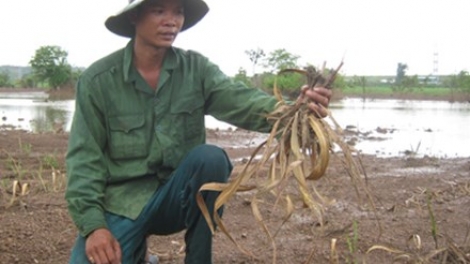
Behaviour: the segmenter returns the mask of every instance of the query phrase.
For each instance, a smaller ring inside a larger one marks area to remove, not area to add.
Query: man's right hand
[[[95,264],[121,264],[121,251],[120,246],[118,242],[113,236],[109,230],[104,228],[94,230],[87,238],[86,241],[86,252],[89,262]]]

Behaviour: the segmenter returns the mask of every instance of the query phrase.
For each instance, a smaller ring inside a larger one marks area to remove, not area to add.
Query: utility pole
[[[439,60],[438,59],[438,52],[436,51],[434,51],[433,56],[433,69],[432,76],[434,76],[436,84],[439,82],[438,69]]]

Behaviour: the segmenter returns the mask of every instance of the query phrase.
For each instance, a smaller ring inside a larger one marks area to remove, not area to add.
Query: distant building
[[[394,78],[384,78],[380,80],[380,83],[383,84],[392,84],[396,81],[395,80]]]
[[[440,81],[439,76],[433,75],[429,75],[425,76],[418,76],[418,80],[420,84],[427,85],[437,85],[441,84]]]

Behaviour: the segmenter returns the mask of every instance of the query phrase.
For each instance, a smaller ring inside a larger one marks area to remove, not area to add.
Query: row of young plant
[[[63,166],[61,166],[57,153],[52,153],[39,157],[33,157],[31,144],[24,143],[18,138],[18,153],[10,153],[3,149],[0,152],[0,160],[4,165],[6,169],[6,173],[0,179],[0,207],[8,208],[17,205],[27,205],[27,198],[38,192],[60,192],[64,191],[66,179],[65,173],[61,170]],[[37,167],[33,168],[25,168],[23,159],[37,159]]]

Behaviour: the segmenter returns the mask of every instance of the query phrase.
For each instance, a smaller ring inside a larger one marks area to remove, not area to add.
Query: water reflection
[[[368,154],[375,154],[386,156],[404,154],[414,152],[418,154],[443,157],[470,156],[470,103],[451,103],[439,101],[412,101],[390,100],[363,100],[347,99],[331,106],[333,115],[343,127],[349,126],[355,129],[358,134],[363,136],[358,139],[357,148]]]
[[[346,99],[330,105],[333,116],[343,128],[347,128],[348,139],[357,149],[366,154],[376,154],[380,156],[396,156],[414,152],[421,156],[426,155],[440,157],[470,157],[470,103],[456,103],[425,101],[375,100]],[[52,102],[30,99],[0,99],[0,129],[7,129],[18,128],[35,132],[64,130],[68,132],[70,128],[74,107],[74,100]],[[209,128],[227,129],[233,126],[218,121],[211,117],[206,117],[206,125]]]
[[[0,126],[4,129],[21,129],[34,132],[56,131],[63,130],[69,130],[74,108],[74,100],[50,102],[45,100],[31,99],[0,99],[0,118],[1,116]]]
[[[58,132],[64,130],[64,124],[68,121],[67,117],[67,111],[62,109],[58,109],[51,106],[47,106],[44,111],[35,111],[35,115],[32,120],[30,124],[31,128],[31,131],[53,131]]]

